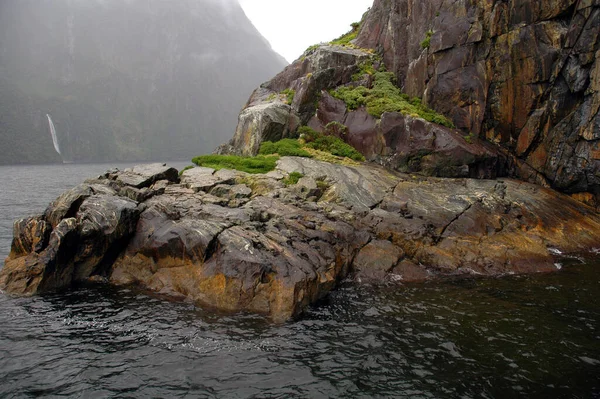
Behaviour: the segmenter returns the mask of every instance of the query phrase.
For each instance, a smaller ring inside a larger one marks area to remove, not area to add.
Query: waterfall
[[[57,153],[62,156],[59,145],[56,132],[55,127],[51,118],[49,114],[47,114],[50,130],[54,147]]]

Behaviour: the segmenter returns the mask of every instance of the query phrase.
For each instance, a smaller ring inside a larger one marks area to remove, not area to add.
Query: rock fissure
[[[434,244],[437,245],[442,241],[444,237],[443,237],[446,231],[450,226],[461,218],[466,212],[470,210],[473,205],[474,204],[469,204],[466,208],[459,213],[451,220],[445,225],[442,228],[439,234],[434,239]]]

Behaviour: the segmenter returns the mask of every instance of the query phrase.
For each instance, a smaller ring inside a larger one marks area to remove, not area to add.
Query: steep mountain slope
[[[230,136],[235,127],[236,115],[253,87],[273,75],[287,63],[271,48],[246,17],[236,0],[183,0],[179,1],[157,0],[9,0],[0,2],[0,146],[5,149],[0,156],[0,163],[61,161],[53,150],[46,117],[49,113],[53,118],[65,158],[71,161],[139,160],[188,158],[199,153],[207,153]]]
[[[501,145],[517,157],[519,176],[548,184],[557,189],[571,193],[586,192],[598,195],[600,191],[600,3],[596,0],[491,1],[475,0],[446,1],[440,0],[374,0],[355,45],[379,50],[383,55],[386,66],[395,73],[399,84],[411,96],[422,97],[426,104],[450,117],[458,128]]]
[[[313,46],[290,66],[254,92],[242,113],[232,141],[218,150],[224,153],[255,153],[261,141],[295,136],[298,126],[304,125],[328,133],[328,126],[344,125],[342,138],[358,149],[370,160],[401,171],[419,172],[444,177],[484,177],[513,176],[575,195],[579,199],[597,207],[600,202],[600,0],[546,0],[542,1],[492,0],[375,0],[373,5],[352,32],[329,44]],[[292,102],[276,94],[294,92]]]

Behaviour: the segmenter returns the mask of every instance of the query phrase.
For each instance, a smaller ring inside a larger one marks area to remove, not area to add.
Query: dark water
[[[300,321],[273,326],[261,317],[246,315],[215,315],[185,303],[171,302],[147,293],[98,285],[41,297],[16,299],[0,295],[0,397],[101,397],[326,398],[330,397],[491,398],[531,397],[546,398],[600,398],[600,276],[598,256],[591,255],[586,261],[564,259],[562,272],[551,275],[452,281],[378,288],[348,285],[331,295],[327,301],[311,309]],[[7,253],[7,219],[40,210],[64,188],[107,169],[104,165],[0,168],[1,250]]]

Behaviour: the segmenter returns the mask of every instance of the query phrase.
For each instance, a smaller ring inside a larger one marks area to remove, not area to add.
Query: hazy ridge
[[[188,0],[174,2],[162,0],[8,0],[0,3],[0,145],[5,149],[0,156],[0,163],[36,163],[61,161],[53,149],[45,115],[50,114],[54,121],[65,158],[70,161],[92,161],[181,159],[208,152],[229,138],[234,130],[238,113],[253,88],[279,71],[286,63],[251,24],[236,1]]]

